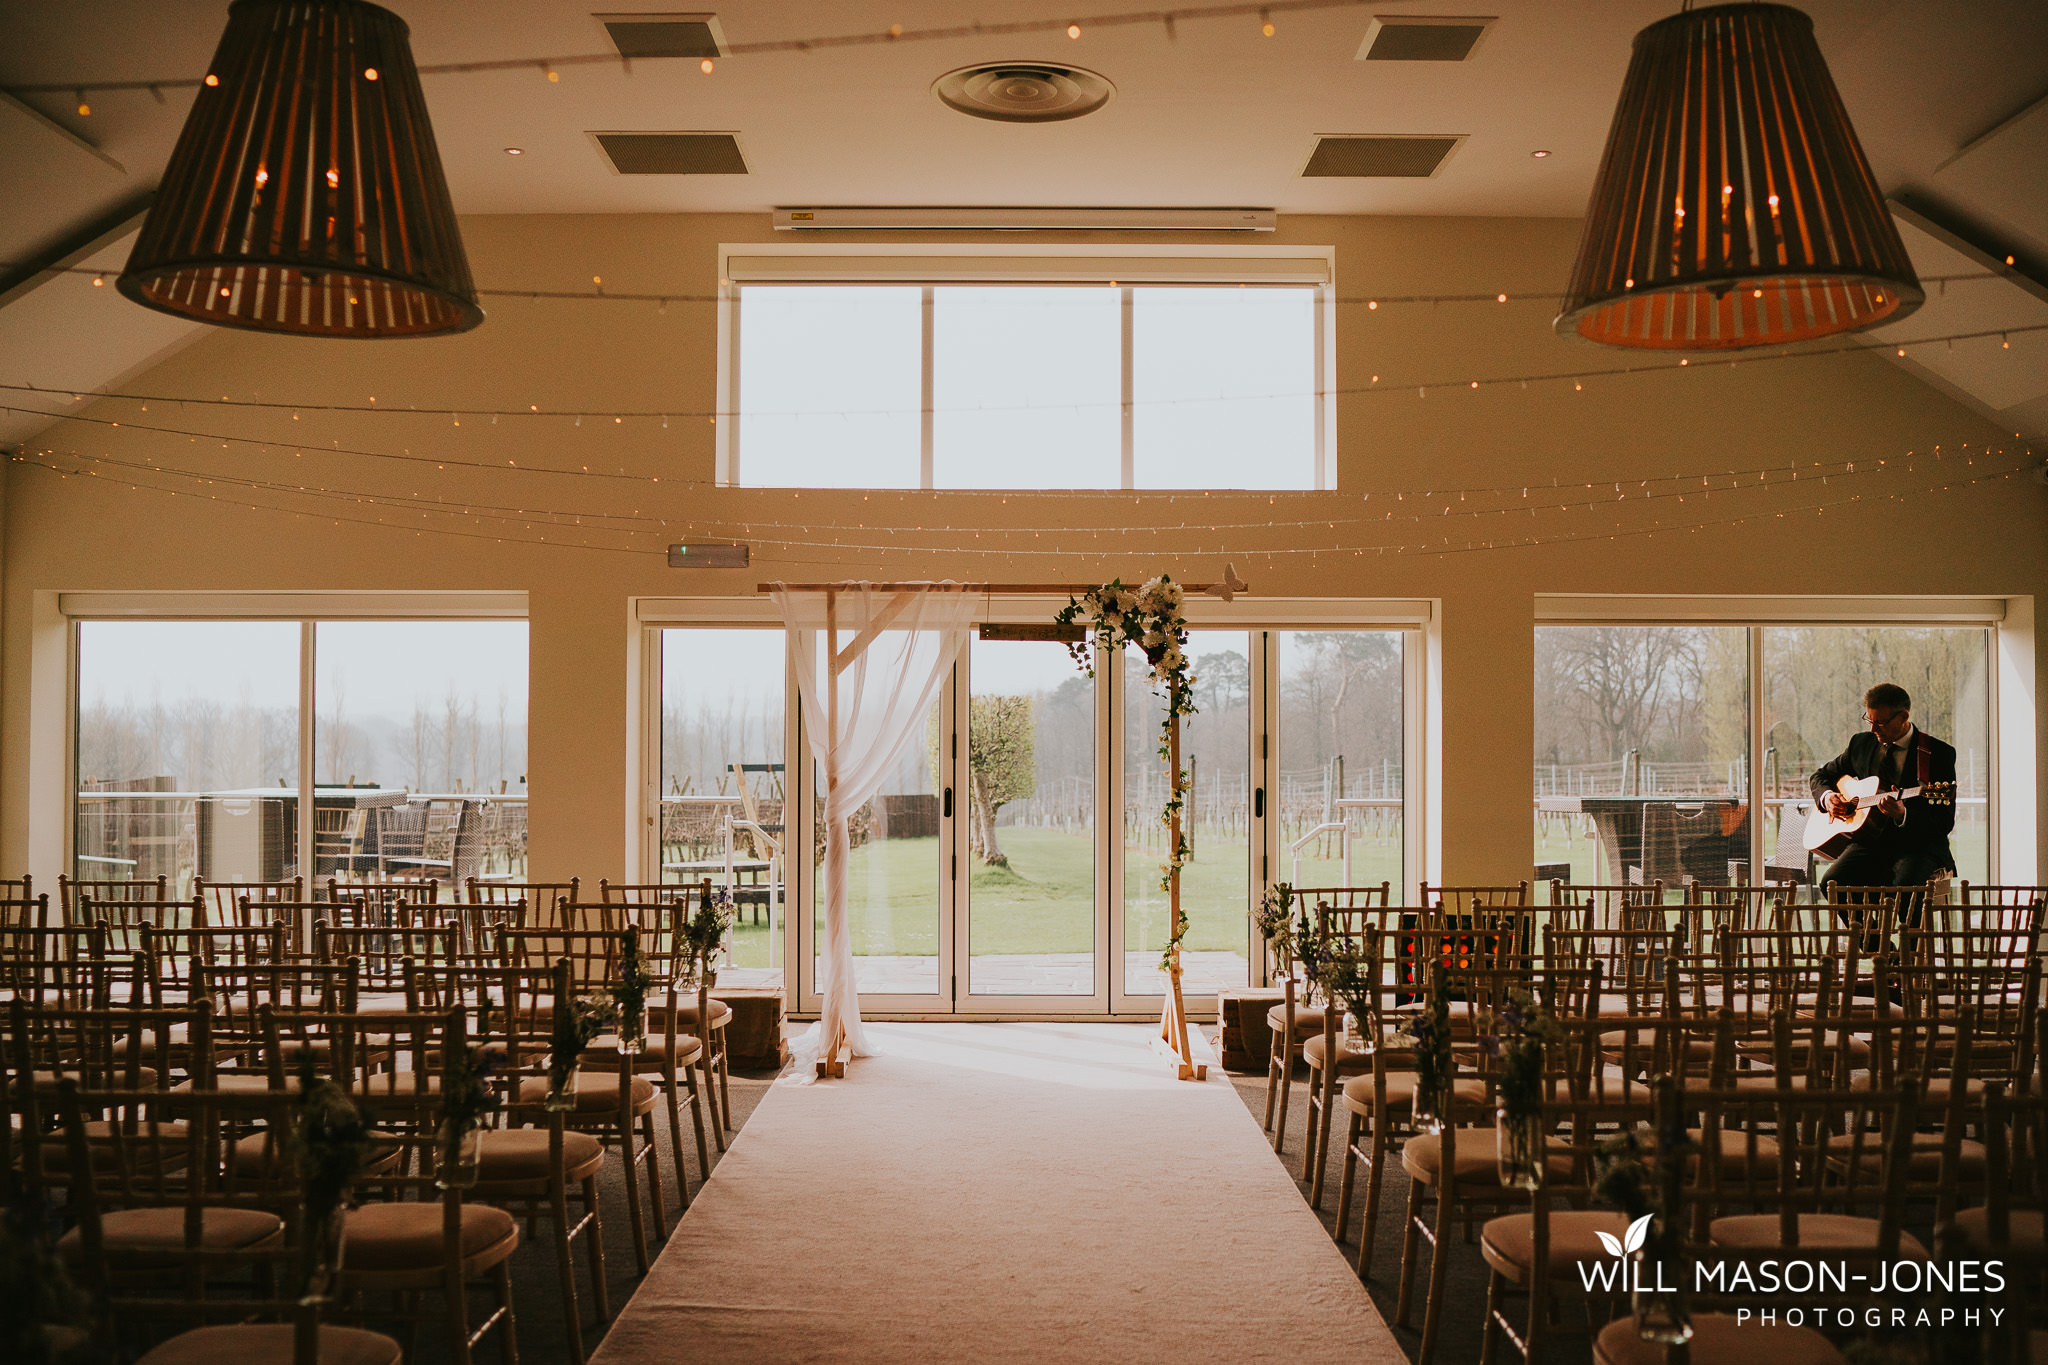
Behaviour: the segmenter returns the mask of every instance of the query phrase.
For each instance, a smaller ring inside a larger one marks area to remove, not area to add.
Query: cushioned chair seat
[[[2008,1246],[2002,1249],[1994,1246],[1989,1233],[1988,1211],[1980,1207],[1960,1211],[1953,1219],[1953,1233],[1961,1246],[1970,1250],[1991,1252],[2005,1250],[2030,1258],[2039,1258],[2048,1252],[2048,1241],[2044,1241],[2044,1213],[2038,1210],[2010,1210],[2008,1216]]]
[[[181,1206],[113,1210],[102,1215],[103,1242],[108,1265],[115,1270],[149,1270],[175,1268],[186,1261],[186,1210]],[[253,1252],[283,1246],[284,1224],[280,1217],[260,1210],[210,1206],[201,1210],[199,1247],[210,1252]],[[83,1253],[79,1230],[74,1228],[59,1239],[59,1254],[75,1266]]]
[[[1323,1029],[1323,1017],[1321,1009],[1304,1006],[1297,1004],[1294,1025],[1296,1038],[1304,1038],[1320,1035]],[[1277,1033],[1286,1027],[1284,1004],[1270,1007],[1266,1018],[1269,1031]]]
[[[211,1326],[188,1331],[158,1345],[142,1356],[136,1365],[218,1365],[231,1361],[239,1365],[290,1365],[294,1357],[294,1325],[283,1323]],[[322,1324],[318,1329],[317,1357],[321,1365],[400,1365],[403,1350],[395,1339],[365,1330]]]
[[[1619,1056],[1630,1042],[1630,1030],[1618,1030],[1604,1033],[1600,1036],[1601,1051],[1610,1057]],[[1686,1045],[1686,1059],[1699,1064],[1711,1062],[1715,1054],[1715,1045],[1710,1039],[1690,1039]],[[1643,1029],[1634,1032],[1633,1044],[1636,1056],[1645,1060],[1658,1041],[1656,1031]]]
[[[366,991],[359,994],[354,1014],[370,1016],[404,1014],[410,1012],[406,995],[402,992]]]
[[[240,1138],[229,1147],[226,1164],[227,1170],[240,1180],[260,1180],[271,1174],[272,1161],[281,1160],[288,1169],[291,1158],[284,1144],[268,1142],[265,1134],[259,1131]],[[389,1169],[405,1152],[403,1144],[391,1136],[372,1133],[370,1146],[364,1157],[364,1173],[379,1174]]]
[[[1748,1133],[1723,1128],[1717,1135],[1720,1154],[1719,1168],[1723,1180],[1743,1181],[1745,1168],[1750,1168],[1759,1184],[1774,1189],[1780,1160],[1780,1149],[1774,1139],[1758,1134],[1752,1151]],[[1687,1134],[1696,1145],[1704,1141],[1704,1129],[1690,1129]],[[1687,1169],[1696,1169],[1690,1161]]]
[[[579,1116],[615,1112],[617,1105],[617,1085],[610,1075],[581,1078],[577,1089],[577,1107],[572,1113]],[[630,1101],[632,1112],[637,1115],[652,1108],[655,1092],[653,1083],[637,1076],[631,1080]],[[546,1077],[531,1077],[521,1082],[519,1101],[523,1104],[539,1104],[548,1095],[548,1083]]]
[[[1798,1218],[1799,1247],[1811,1250],[1874,1250],[1878,1242],[1879,1220],[1848,1215],[1806,1213]],[[1776,1214],[1734,1215],[1713,1220],[1709,1227],[1709,1242],[1714,1245],[1743,1250],[1781,1247],[1779,1218]],[[1924,1246],[1910,1234],[1900,1234],[1899,1255],[1919,1260],[1928,1259]]]
[[[1411,1106],[1417,1083],[1417,1072],[1404,1071],[1388,1071],[1386,1081],[1387,1102],[1390,1108],[1406,1108]],[[1346,1081],[1343,1086],[1343,1095],[1350,1107],[1369,1113],[1376,1102],[1374,1077],[1368,1074]],[[1484,1099],[1485,1083],[1477,1078],[1453,1081],[1454,1090],[1458,1098],[1468,1101],[1478,1101]]]
[[[356,1276],[437,1272],[443,1264],[443,1206],[439,1201],[366,1204],[347,1212],[343,1256],[343,1280]],[[464,1204],[461,1209],[459,1245],[466,1273],[496,1264],[516,1248],[519,1236],[517,1222],[507,1211],[483,1204]]]
[[[1722,1365],[1726,1361],[1744,1365],[1842,1365],[1846,1358],[1826,1337],[1806,1327],[1759,1323],[1755,1317],[1741,1324],[1734,1315],[1699,1313],[1692,1314],[1694,1334],[1689,1346],[1692,1365]],[[1594,1343],[1593,1365],[1664,1365],[1665,1349],[1661,1344],[1643,1340],[1636,1332],[1633,1315],[1624,1315],[1602,1329]]]
[[[697,1007],[694,995],[686,996],[679,994],[675,1013],[678,1030],[694,1031],[697,1020]],[[710,1002],[710,1011],[713,1029],[725,1027],[732,1017],[732,1007],[723,1001],[713,998]],[[650,1026],[657,1024],[666,1019],[668,1012],[666,1004],[656,1004],[650,1001],[647,1010]]]
[[[526,1184],[551,1179],[549,1131],[541,1128],[493,1129],[482,1134],[477,1190],[499,1185]],[[604,1146],[588,1133],[565,1131],[563,1137],[563,1161],[565,1178],[578,1182],[595,1173],[603,1162]]]
[[[623,1055],[618,1052],[616,1035],[606,1034],[598,1036],[580,1057],[580,1065],[586,1070],[614,1072],[620,1067]],[[635,1071],[660,1071],[665,1064],[663,1042],[657,1034],[650,1032],[645,1050],[633,1056]],[[675,1055],[678,1066],[694,1065],[701,1049],[698,1040],[693,1036],[679,1032],[675,1039]]]
[[[158,1072],[152,1067],[138,1066],[132,1075],[123,1064],[103,1074],[95,1075],[90,1084],[115,1088],[149,1090],[157,1088]],[[32,1074],[37,1093],[56,1094],[60,1080],[66,1078],[82,1080],[78,1069],[68,1067],[61,1072],[53,1070],[37,1070]]]
[[[1371,1052],[1346,1046],[1344,1034],[1337,1035],[1338,1049],[1337,1067],[1340,1074],[1371,1070]],[[1320,1033],[1305,1040],[1302,1045],[1303,1056],[1313,1066],[1319,1068],[1323,1065],[1326,1050],[1324,1036]]]
[[[1479,1186],[1500,1192],[1497,1155],[1497,1130],[1489,1126],[1458,1130],[1455,1177],[1458,1184]],[[1425,1133],[1409,1138],[1402,1148],[1402,1166],[1411,1178],[1434,1184],[1441,1166],[1441,1140],[1438,1134]],[[1574,1160],[1570,1153],[1553,1151],[1547,1160],[1551,1177],[1561,1182],[1572,1179]]]
[[[1941,1134],[1915,1134],[1909,1166],[1909,1179],[1916,1182],[1930,1182],[1940,1178],[1943,1140]],[[1982,1142],[1964,1137],[1958,1144],[1957,1165],[1963,1180],[1983,1181],[1986,1171],[1986,1152]],[[1882,1170],[1882,1135],[1866,1134],[1859,1165],[1869,1177]],[[1828,1138],[1828,1148],[1838,1159],[1845,1158],[1854,1147],[1853,1134],[1838,1134]]]
[[[123,1156],[134,1168],[172,1170],[184,1167],[187,1154],[187,1126],[181,1121],[159,1121],[152,1130],[148,1124],[139,1122],[131,1134],[123,1123],[125,1146],[117,1147],[114,1142],[114,1123],[94,1120],[84,1124],[88,1147],[95,1169],[114,1170],[118,1157]],[[46,1174],[60,1180],[68,1178],[69,1148],[63,1140],[45,1140],[43,1160]]]
[[[1574,1267],[1582,1261],[1597,1261],[1609,1255],[1595,1232],[1604,1231],[1619,1241],[1625,1234],[1630,1221],[1625,1214],[1615,1211],[1554,1209],[1549,1216],[1548,1278],[1575,1276]],[[1530,1214],[1513,1214],[1489,1220],[1482,1229],[1481,1253],[1488,1264],[1516,1285],[1530,1283],[1530,1268],[1535,1262],[1534,1217]]]

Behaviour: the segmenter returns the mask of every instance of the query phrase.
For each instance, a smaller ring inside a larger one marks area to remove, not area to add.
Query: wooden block
[[[1265,1071],[1271,1047],[1271,1034],[1265,1017],[1271,1007],[1284,1001],[1284,990],[1257,988],[1220,991],[1218,997],[1218,1048],[1225,1070],[1256,1073]]]
[[[777,1070],[787,1063],[788,1053],[784,1037],[785,1012],[782,991],[770,988],[713,988],[711,994],[733,1009],[733,1018],[727,1026],[727,1044],[730,1051],[730,1065],[737,1069]]]

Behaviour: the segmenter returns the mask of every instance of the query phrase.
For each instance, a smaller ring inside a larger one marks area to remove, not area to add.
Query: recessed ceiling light
[[[1546,149],[1538,149],[1532,151],[1531,155],[1535,158],[1540,159],[1549,157],[1551,153]]]
[[[504,150],[507,155],[516,156],[523,155],[523,148],[517,147],[506,147]]]

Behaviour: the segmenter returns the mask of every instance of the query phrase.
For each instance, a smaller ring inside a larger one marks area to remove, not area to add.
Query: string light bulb
[[[709,58],[705,58],[700,61],[700,71],[704,74],[708,75],[713,73],[715,69],[715,64],[713,60]]]
[[[1078,40],[1081,35],[1081,30],[1079,24],[1071,24],[1066,28],[1066,33],[1070,40]]]

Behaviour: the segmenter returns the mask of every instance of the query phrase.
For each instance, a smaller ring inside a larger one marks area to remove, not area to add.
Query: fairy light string
[[[1668,361],[1515,375],[1414,379],[1374,375],[1367,384],[1339,386],[1312,393],[1236,394],[1211,398],[1132,399],[1130,407],[1162,408],[1319,397],[1396,399],[1410,395],[1528,386],[1682,372],[1705,373],[1751,365],[1944,344],[2048,332],[2048,322],[1884,341],[1876,345],[1852,341],[1731,358],[1686,356]],[[303,413],[396,414],[426,417],[459,425],[462,418],[561,418],[623,421],[716,421],[736,416],[730,409],[561,408],[535,404],[507,407],[376,403],[293,402],[61,388],[23,383],[0,383],[0,393],[43,395],[77,402],[107,400],[179,404],[237,410]],[[914,410],[894,407],[748,413],[756,417],[844,418],[900,415]],[[1126,406],[1121,399],[1042,405],[988,405],[975,408],[977,412],[1071,411]],[[74,416],[41,408],[0,405],[0,409],[57,417]]]
[[[1267,505],[1356,497],[1364,508],[1358,514],[1308,516],[1298,520],[1270,517],[1232,522],[1205,517],[1200,524],[1213,530],[1283,530],[1567,510],[1631,501],[1687,500],[1799,482],[1853,477],[1884,471],[1889,457],[1866,457],[1646,475],[1636,471],[1551,478],[1547,483],[1351,490],[1037,490],[815,489],[751,488],[677,476],[647,476],[499,461],[305,444],[129,422],[77,414],[66,421],[183,437],[192,445],[200,441],[305,455],[360,457],[417,467],[594,479],[612,483],[666,487],[670,494],[713,492],[727,498],[759,500],[813,493],[871,499],[882,496],[926,510],[956,498],[1070,504],[1076,501],[1150,507],[1267,498]],[[336,488],[313,479],[263,479],[245,474],[176,469],[150,457],[137,461],[73,450],[68,455],[121,468],[148,469],[195,478],[236,481],[284,492],[316,492],[409,505],[441,502],[507,512],[527,510],[510,505]],[[1014,527],[940,526],[943,531],[975,530],[1105,534],[1172,529],[1134,525],[1126,516],[1112,523]],[[698,524],[697,519],[655,519],[635,507],[631,512],[550,510],[542,515],[618,519],[638,517],[662,524]],[[789,522],[723,516],[712,523],[736,529],[808,529],[815,521]],[[1473,498],[1513,499],[1500,508],[1467,506]],[[56,449],[46,447],[33,453],[54,457]]]

